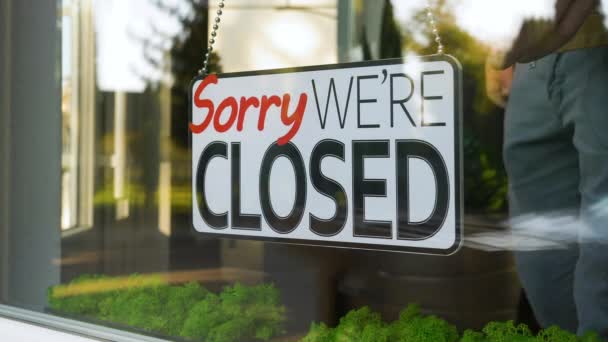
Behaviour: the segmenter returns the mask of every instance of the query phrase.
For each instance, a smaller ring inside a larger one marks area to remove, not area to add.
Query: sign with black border
[[[194,78],[190,88],[190,132],[192,151],[192,221],[195,231],[216,237],[321,246],[443,255],[455,254],[462,242],[462,184],[461,119],[462,85],[461,66],[447,54],[364,62],[221,74]]]

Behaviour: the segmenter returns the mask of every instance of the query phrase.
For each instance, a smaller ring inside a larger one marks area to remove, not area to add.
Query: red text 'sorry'
[[[260,98],[256,97],[246,97],[242,96],[238,101],[234,96],[229,96],[223,99],[216,108],[214,101],[201,96],[206,87],[212,84],[219,85],[219,81],[217,75],[213,74],[206,77],[203,81],[199,83],[194,93],[193,100],[193,105],[199,109],[207,109],[207,114],[201,122],[196,124],[192,122],[189,125],[190,131],[194,134],[200,134],[206,130],[212,122],[216,132],[223,133],[233,128],[236,122],[236,131],[241,132],[244,128],[244,123],[247,112],[251,108],[259,108],[257,128],[260,131],[264,131],[267,115],[270,108],[275,107],[280,108],[280,119],[283,125],[290,127],[286,134],[278,138],[277,143],[281,145],[287,144],[297,133],[300,128],[305,112],[308,97],[306,93],[301,93],[295,109],[290,115],[289,108],[291,100],[291,94],[285,93],[281,98],[277,95],[264,95]],[[227,120],[223,122],[221,120],[222,112],[229,110],[229,115]]]

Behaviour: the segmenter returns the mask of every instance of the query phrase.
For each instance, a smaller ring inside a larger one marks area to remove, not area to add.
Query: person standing
[[[604,26],[599,0],[557,0],[555,6],[555,16],[552,22],[526,21],[511,49],[496,62],[503,68],[514,66],[513,82],[501,82],[509,87],[505,118],[504,160],[509,180],[509,198],[510,214],[514,222],[518,222],[518,233],[543,234],[545,239],[561,239],[561,247],[553,249],[539,248],[526,251],[515,251],[516,264],[521,281],[537,319],[543,328],[556,325],[579,334],[595,331],[608,340],[608,34]],[[503,87],[498,87],[499,93],[492,96],[498,100],[507,93]],[[551,227],[537,227],[540,222]],[[497,87],[488,86],[489,91]]]

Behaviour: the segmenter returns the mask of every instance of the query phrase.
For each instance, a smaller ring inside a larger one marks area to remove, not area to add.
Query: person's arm
[[[532,22],[527,22],[523,25],[521,30],[510,51],[507,52],[503,63],[503,67],[508,67],[518,62],[529,62],[538,59],[554,52],[567,43],[577,32],[583,24],[588,16],[597,8],[598,0],[557,0],[555,8],[556,12],[554,20],[549,29],[544,32],[534,32],[539,27]]]
[[[491,102],[500,107],[505,108],[510,93],[514,68],[512,67],[502,70],[494,66],[492,62],[492,56],[487,59],[485,67],[485,75],[486,93]]]

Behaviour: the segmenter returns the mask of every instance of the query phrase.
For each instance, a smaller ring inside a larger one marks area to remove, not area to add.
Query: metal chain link
[[[435,18],[433,11],[432,5],[430,0],[427,0],[426,11],[428,22],[432,32],[435,37],[434,41],[437,45],[437,54],[442,55],[444,52],[444,46],[442,42]]]
[[[207,52],[205,54],[203,67],[199,71],[199,75],[206,76],[208,72],[209,63],[210,59],[211,52],[213,51],[213,46],[215,43],[217,35],[219,28],[219,24],[221,20],[220,18],[223,13],[223,9],[225,5],[224,2],[226,0],[220,0],[218,6],[217,15],[214,20],[213,29],[210,33],[211,37],[208,42],[209,44],[207,48]]]
[[[224,3],[225,0],[220,0],[218,6],[217,15],[214,20],[213,29],[210,35],[209,44],[205,55],[203,67],[199,71],[199,75],[206,76],[208,71],[209,63],[210,59],[210,55],[213,50],[213,46],[215,43],[217,35],[219,28],[220,18],[223,13]],[[437,45],[437,54],[442,55],[444,52],[444,46],[441,39],[435,18],[430,0],[427,0],[426,11],[428,22],[432,32],[435,37],[434,41]]]

